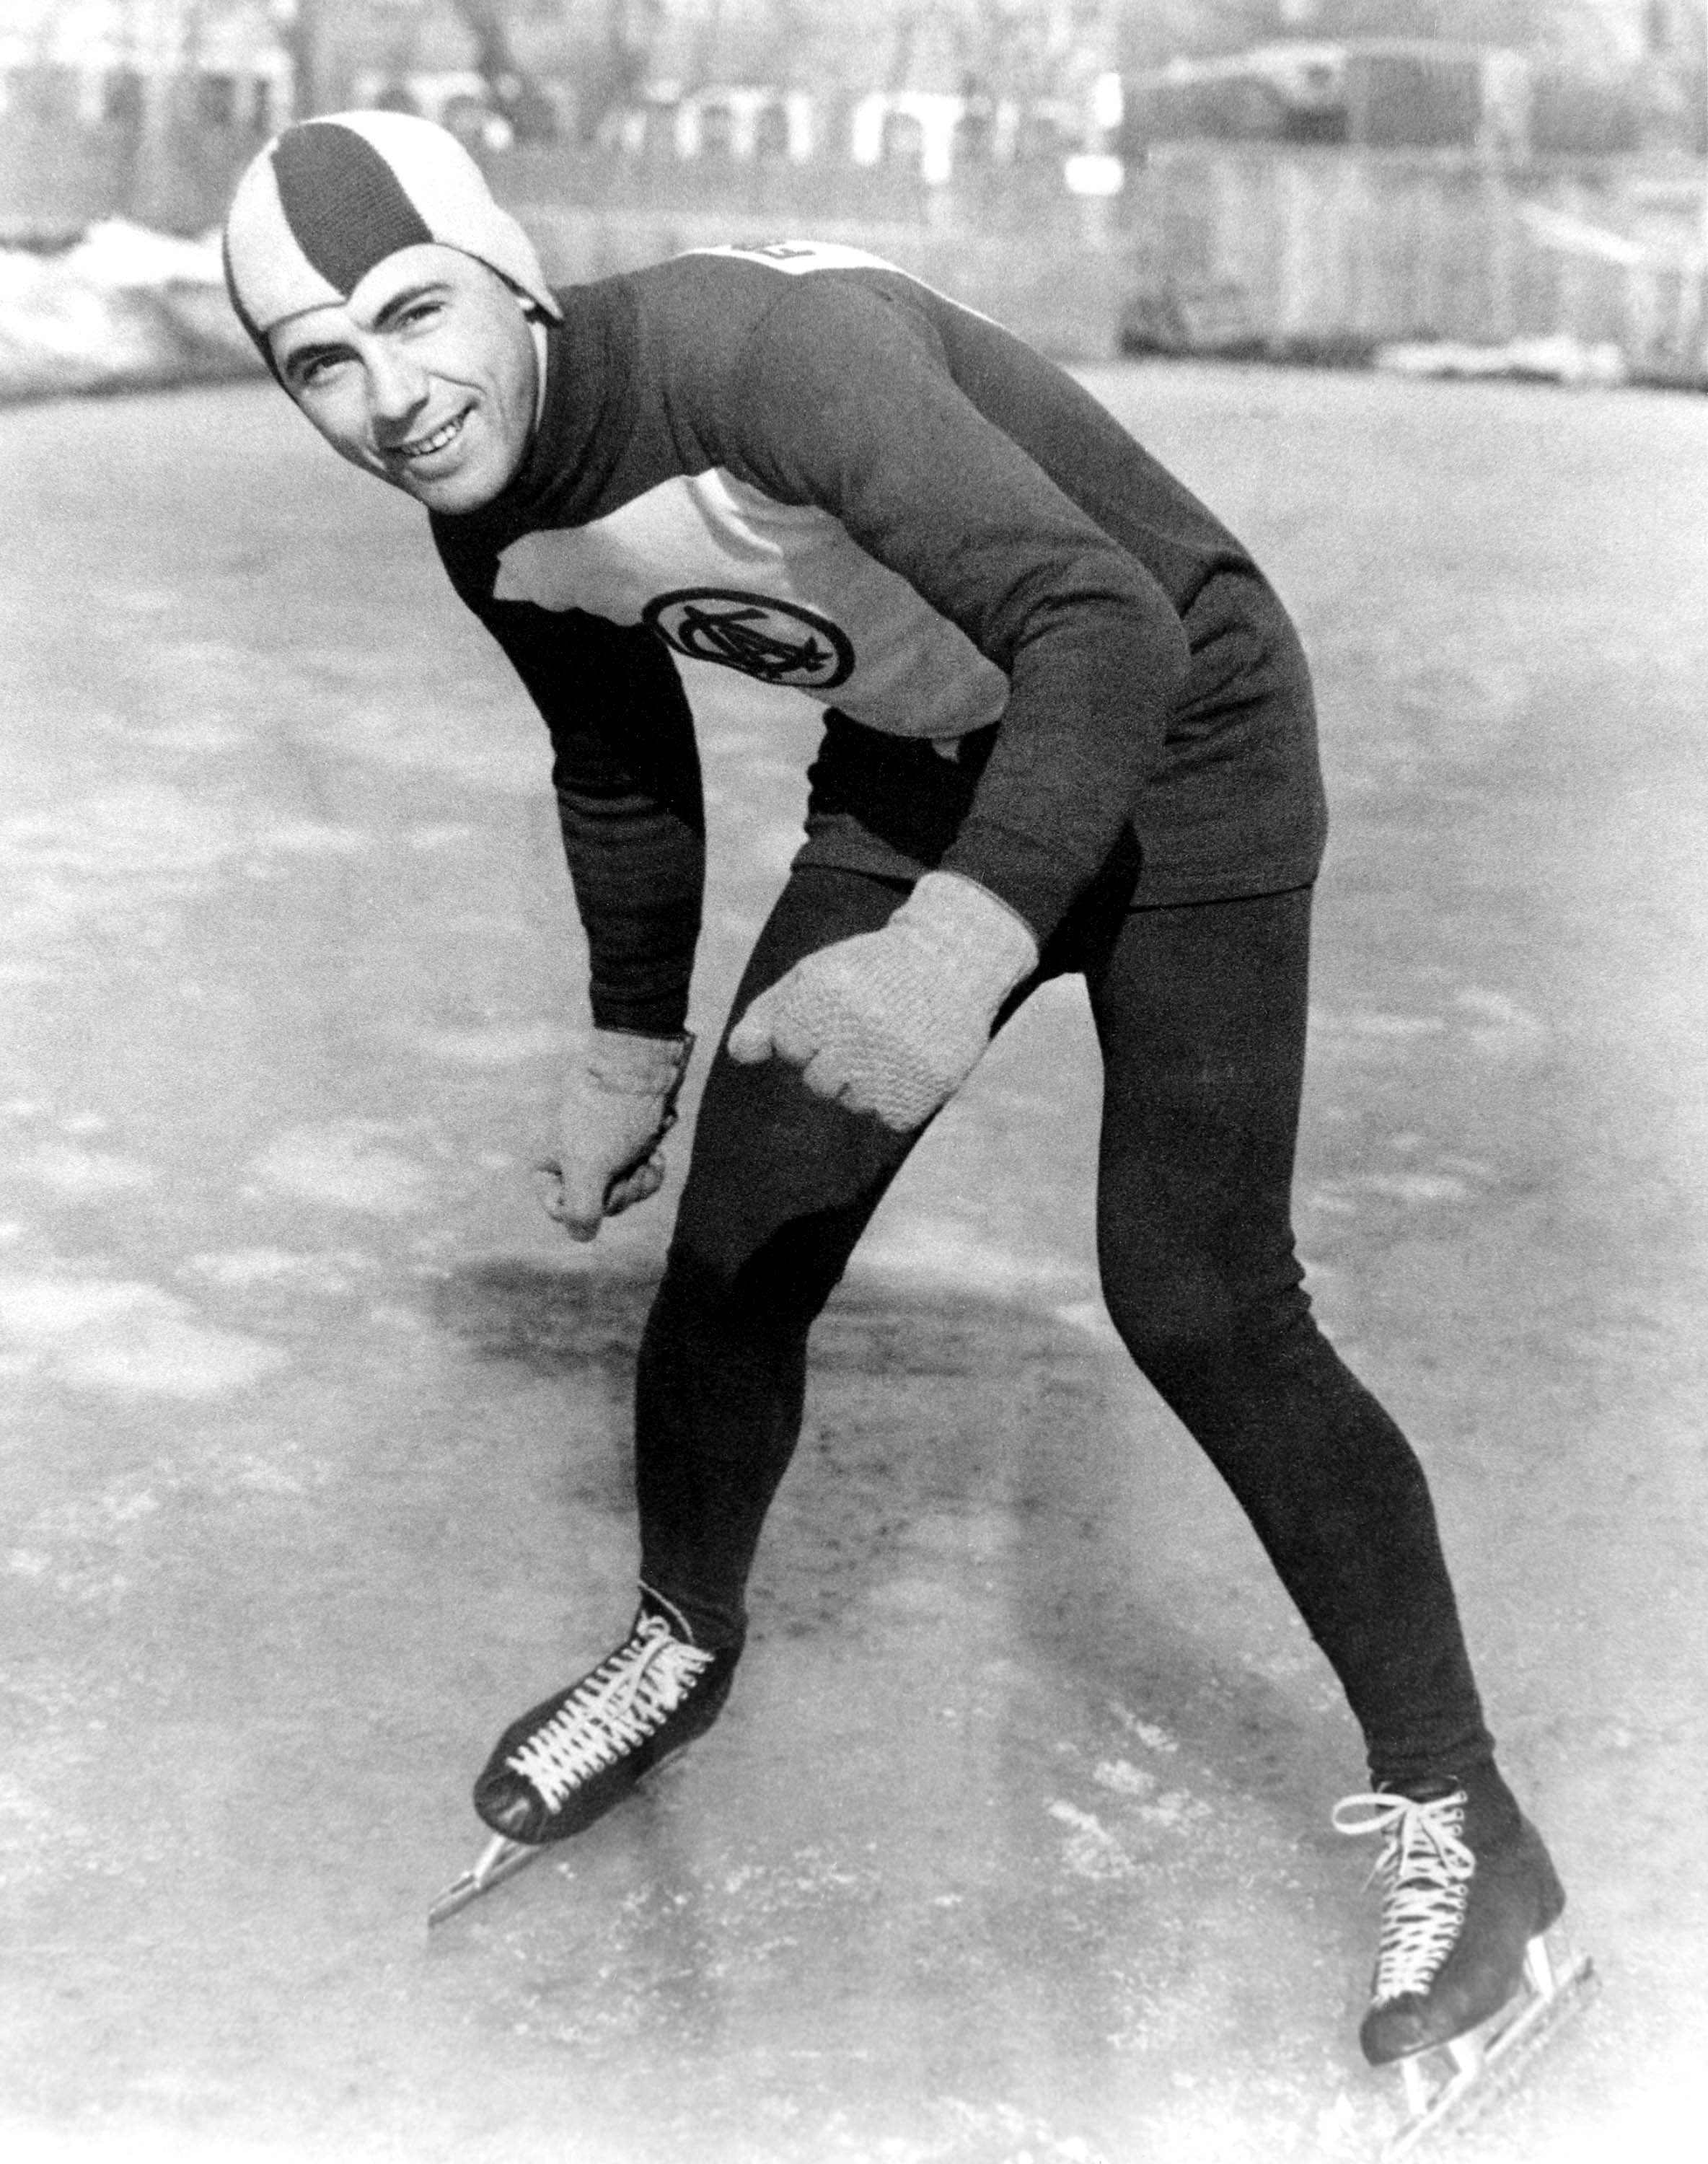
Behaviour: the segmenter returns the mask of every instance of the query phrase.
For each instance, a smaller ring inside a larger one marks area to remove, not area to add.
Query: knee
[[[1105,1299],[1114,1326],[1137,1366],[1154,1382],[1202,1365],[1227,1342],[1233,1331],[1232,1305],[1221,1289],[1211,1284],[1184,1285],[1177,1277],[1145,1291],[1105,1286]]]
[[[752,1255],[717,1247],[705,1248],[679,1238],[673,1246],[642,1337],[644,1358],[667,1344],[684,1349],[774,1355],[802,1347],[829,1289],[812,1285],[803,1272],[789,1270],[783,1258],[769,1247]]]
[[[691,1343],[710,1338],[725,1339],[745,1334],[753,1323],[752,1304],[741,1296],[739,1268],[723,1258],[683,1249],[680,1243],[673,1247],[651,1306],[643,1338],[643,1354],[663,1343]]]
[[[1179,1263],[1136,1280],[1130,1274],[1104,1274],[1105,1300],[1117,1330],[1141,1372],[1159,1385],[1285,1357],[1285,1348],[1300,1332],[1311,1330],[1309,1299],[1301,1284],[1302,1273],[1290,1257],[1288,1268],[1262,1283],[1206,1266]]]

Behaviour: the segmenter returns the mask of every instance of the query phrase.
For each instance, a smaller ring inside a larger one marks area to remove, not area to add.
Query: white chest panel
[[[560,611],[579,608],[621,624],[650,623],[679,654],[794,687],[886,733],[930,738],[955,737],[997,719],[1008,699],[1008,680],[954,625],[928,606],[906,580],[859,549],[834,517],[817,507],[781,505],[722,470],[665,481],[615,512],[580,528],[542,530],[521,536],[502,552],[493,596]]]

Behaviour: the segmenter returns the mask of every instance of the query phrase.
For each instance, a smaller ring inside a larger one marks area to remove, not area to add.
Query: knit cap
[[[358,111],[299,122],[285,129],[252,162],[238,184],[223,232],[227,286],[239,318],[271,366],[266,333],[295,315],[344,301],[371,269],[399,249],[430,242],[451,247],[481,260],[555,320],[560,315],[530,240],[518,221],[497,204],[476,163],[455,135],[415,116],[388,112]]]

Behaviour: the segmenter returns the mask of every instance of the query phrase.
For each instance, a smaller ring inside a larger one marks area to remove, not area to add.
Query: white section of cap
[[[316,307],[337,304],[346,297],[313,268],[299,248],[285,218],[269,146],[250,163],[240,179],[228,215],[225,230],[226,260],[238,299],[254,326],[263,333],[288,318]]]
[[[323,116],[298,125],[337,125],[363,138],[386,160],[434,241],[476,257],[519,289],[555,320],[560,315],[535,249],[520,223],[494,201],[481,170],[462,144],[447,130],[414,116],[387,112],[357,111]],[[255,325],[265,333],[291,317],[346,299],[309,264],[292,233],[281,205],[271,159],[276,137],[245,171],[234,196],[225,229],[228,259],[239,298]]]

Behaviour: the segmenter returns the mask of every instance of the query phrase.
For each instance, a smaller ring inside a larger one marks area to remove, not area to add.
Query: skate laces
[[[628,1641],[575,1687],[561,1707],[505,1762],[533,1785],[549,1809],[555,1809],[578,1785],[652,1737],[684,1700],[715,1656],[677,1639],[662,1617],[644,1616]]]
[[[1384,1901],[1372,2004],[1427,1992],[1458,1937],[1475,1868],[1475,1857],[1462,1839],[1467,1799],[1462,1788],[1438,1799],[1423,1802],[1387,1792],[1349,1796],[1334,1807],[1332,1822],[1337,1831],[1353,1837],[1381,1835],[1385,1841],[1366,1883],[1383,1881]]]

